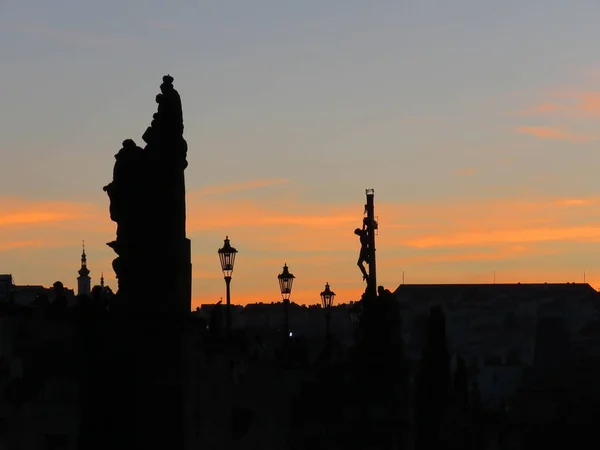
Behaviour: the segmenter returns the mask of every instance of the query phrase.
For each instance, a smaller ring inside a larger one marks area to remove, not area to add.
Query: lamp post
[[[326,334],[327,344],[330,345],[331,341],[330,323],[331,319],[331,309],[333,305],[335,296],[336,294],[330,290],[330,287],[328,283],[325,284],[325,290],[320,293],[322,305],[325,311],[326,329]]]
[[[231,309],[230,286],[235,259],[237,252],[235,248],[231,247],[228,236],[226,236],[223,247],[218,250],[219,257],[226,284],[226,333],[228,340],[231,333]]]
[[[284,264],[282,273],[277,276],[283,301],[284,308],[284,312],[285,324],[284,322],[285,341],[287,342],[289,338],[289,299],[291,295],[292,288],[293,282],[295,278],[293,274],[290,273],[287,264]]]

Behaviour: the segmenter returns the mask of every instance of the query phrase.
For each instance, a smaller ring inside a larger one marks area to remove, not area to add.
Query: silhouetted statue
[[[134,140],[128,139],[123,141],[121,150],[115,156],[116,161],[113,171],[113,181],[104,187],[104,191],[108,194],[111,201],[110,208],[110,219],[120,224],[128,213],[127,208],[132,206],[131,200],[136,198],[139,194],[136,190],[142,187],[139,183],[135,183],[136,173],[140,168],[140,164],[143,150],[135,144]],[[118,237],[119,231],[116,232]]]
[[[117,223],[116,240],[107,244],[119,255],[113,262],[113,268],[118,279],[120,303],[128,304],[130,309],[138,309],[142,304],[135,304],[134,298],[144,298],[144,308],[167,311],[189,312],[191,300],[191,277],[190,244],[185,231],[185,193],[184,170],[187,166],[187,144],[183,136],[183,117],[180,97],[173,85],[173,77],[166,75],[160,87],[161,93],[156,96],[159,111],[154,114],[151,125],[142,136],[147,146],[143,149],[131,139],[124,140],[120,151],[116,154],[112,182],[103,188],[110,198],[110,218]],[[150,281],[153,272],[162,274],[160,286]],[[149,290],[144,296],[142,290]],[[151,306],[148,301],[157,302]]]
[[[191,261],[190,242],[186,235],[185,180],[187,144],[183,136],[183,118],[181,98],[173,86],[173,76],[163,76],[160,92],[156,97],[157,110],[142,138],[146,145],[143,149],[130,139],[124,140],[120,151],[116,154],[112,182],[103,188],[110,198],[110,218],[117,223],[116,239],[108,244],[117,255],[112,264],[118,281],[118,291],[110,300],[111,327],[108,372],[121,375],[113,381],[109,376],[104,397],[94,396],[94,402],[100,402],[96,410],[106,410],[105,416],[83,419],[110,422],[111,428],[104,425],[89,430],[88,442],[95,442],[99,448],[183,448],[182,388],[182,335],[185,321],[191,310]],[[135,392],[153,392],[146,397]]]
[[[369,263],[369,246],[368,233],[365,225],[363,222],[363,229],[357,228],[354,232],[358,237],[359,235],[361,247],[357,264],[360,269],[363,276],[363,280],[368,280],[368,274],[364,265],[364,263]]]
[[[388,298],[389,296],[393,296],[393,293],[388,289],[386,289],[382,286],[378,286],[377,292],[379,297]]]

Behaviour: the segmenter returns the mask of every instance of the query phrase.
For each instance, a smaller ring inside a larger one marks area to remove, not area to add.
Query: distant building
[[[518,284],[468,284],[400,285],[394,293],[400,304],[400,310],[407,358],[417,362],[421,357],[425,342],[428,312],[434,306],[440,306],[446,317],[447,343],[450,354],[459,355],[469,364],[471,377],[477,375],[484,402],[489,406],[499,405],[503,399],[515,392],[527,370],[546,371],[554,365],[563,363],[567,349],[580,357],[589,357],[600,353],[600,294],[587,283],[552,283]]]
[[[6,305],[11,304],[18,307],[32,307],[36,305],[40,298],[45,298],[49,303],[53,303],[56,297],[56,293],[53,287],[48,288],[41,285],[15,285],[12,275],[8,274],[0,274],[0,305],[4,304]],[[68,306],[73,306],[75,303],[75,294],[73,289],[65,288],[63,293],[66,297]]]
[[[284,311],[282,302],[275,303],[256,303],[243,306],[231,305],[232,323],[232,330],[244,330],[248,335],[261,336],[265,343],[272,347],[280,344],[284,322]],[[291,337],[304,338],[309,342],[314,344],[315,348],[321,350],[326,337],[325,315],[321,305],[299,305],[292,302],[289,307],[289,321]],[[331,331],[335,339],[348,348],[354,341],[354,326],[351,321],[349,311],[350,305],[341,304],[333,307],[331,314]],[[203,316],[207,321],[216,305],[212,304],[202,304],[194,314]],[[222,322],[220,326],[225,330],[225,306],[221,305],[223,314],[221,318]]]
[[[85,247],[83,244],[83,251],[81,257],[81,266],[78,272],[80,276],[77,278],[78,290],[78,295],[91,295],[91,279],[89,275],[90,271],[87,266],[87,259],[85,251]]]
[[[0,303],[8,303],[11,289],[12,289],[13,283],[12,275],[8,274],[4,275],[0,275]]]

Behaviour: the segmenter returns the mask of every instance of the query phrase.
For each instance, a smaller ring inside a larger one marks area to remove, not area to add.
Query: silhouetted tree
[[[415,408],[416,422],[416,449],[443,448],[443,444],[440,440],[442,418],[447,405],[450,385],[450,362],[447,348],[445,316],[440,307],[433,307],[430,312],[427,329],[427,335],[419,372],[417,378],[417,391]]]

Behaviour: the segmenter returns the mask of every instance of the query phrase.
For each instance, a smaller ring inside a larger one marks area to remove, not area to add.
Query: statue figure
[[[173,86],[174,79],[169,75],[163,76],[163,82],[160,87],[161,93],[157,96],[158,110],[159,118],[164,119],[169,118],[171,123],[168,124],[169,131],[172,131],[177,134],[183,134],[183,126],[182,105],[180,96]]]
[[[388,297],[393,295],[393,293],[388,289],[386,289],[382,286],[378,286],[377,290],[379,298],[380,297]]]
[[[160,92],[156,97],[157,107],[150,125],[142,136],[145,145],[143,149],[130,139],[123,141],[121,150],[116,154],[112,182],[103,188],[110,198],[110,218],[117,223],[117,239],[107,244],[119,256],[112,264],[119,283],[118,296],[133,303],[138,302],[137,298],[150,297],[156,304],[151,307],[167,309],[177,303],[179,307],[187,309],[188,286],[187,279],[189,268],[189,240],[185,235],[185,184],[184,171],[186,167],[187,144],[183,136],[183,119],[181,99],[173,84],[173,77],[167,75],[161,78]],[[158,294],[156,288],[137,286],[149,267],[163,271],[169,280],[162,294]],[[170,301],[160,299],[161,295],[179,297]],[[179,290],[176,295],[167,286],[177,285]],[[160,249],[153,245],[157,240],[163,243]]]
[[[132,139],[126,139],[122,144],[122,148],[115,156],[115,163],[113,171],[113,181],[102,188],[108,194],[111,201],[110,206],[110,219],[118,223],[121,219],[123,210],[129,202],[124,201],[124,197],[133,194],[133,190],[131,184],[132,175],[136,170],[143,151]]]
[[[358,228],[353,232],[358,236],[359,236],[360,240],[361,247],[357,264],[360,269],[363,276],[363,280],[368,280],[368,274],[363,264],[369,262],[369,252],[368,237],[368,233],[366,229],[366,225],[363,220],[363,225],[362,229]]]
[[[106,358],[107,373],[120,372],[119,381],[107,380],[107,385],[87,409],[110,412],[110,418],[116,424],[125,423],[131,414],[154,431],[150,436],[141,427],[117,426],[108,431],[101,427],[87,426],[90,441],[101,439],[101,448],[121,447],[134,448],[154,447],[184,449],[183,409],[181,403],[185,395],[183,383],[186,356],[182,345],[191,306],[191,241],[186,237],[185,170],[186,143],[183,134],[181,100],[173,85],[173,76],[163,77],[150,125],[142,136],[142,148],[130,139],[125,140],[115,157],[113,180],[103,189],[109,194],[111,219],[117,223],[117,238],[107,244],[116,254],[112,264],[118,283],[118,290],[111,302],[111,329],[108,335]],[[161,404],[134,394],[136,385],[142,391],[156,391]],[[94,424],[98,422],[92,413],[88,412],[87,422]],[[121,402],[123,408],[110,408],[117,402]],[[139,346],[139,336],[144,336],[144,346]],[[156,273],[160,273],[160,282],[156,283]],[[149,375],[140,378],[140,373]],[[102,414],[101,419],[110,419]]]

